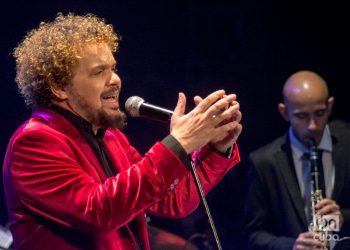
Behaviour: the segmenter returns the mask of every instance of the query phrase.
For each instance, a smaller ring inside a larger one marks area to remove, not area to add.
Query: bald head
[[[287,80],[283,88],[283,93],[284,101],[287,103],[291,101],[313,101],[322,99],[322,100],[326,101],[329,95],[328,90],[327,84],[323,78],[317,74],[311,71],[299,71],[290,76]]]
[[[278,107],[281,114],[286,121],[290,122],[294,135],[302,142],[306,143],[311,138],[315,140],[318,144],[321,140],[334,102],[334,98],[329,96],[327,84],[324,79],[314,72],[308,71],[299,71],[290,76],[287,80],[283,88],[284,103],[279,103]]]

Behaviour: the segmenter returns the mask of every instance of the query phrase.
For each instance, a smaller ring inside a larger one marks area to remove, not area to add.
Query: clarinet
[[[317,148],[316,144],[314,140],[310,140],[308,143],[310,156],[309,160],[311,165],[311,204],[312,220],[309,225],[309,231],[318,233],[321,237],[324,242],[324,249],[330,249],[330,245],[328,241],[328,229],[325,225],[321,216],[317,215],[316,207],[315,207],[318,202],[323,198],[322,191],[319,186],[319,178],[320,174],[318,168],[318,155]]]

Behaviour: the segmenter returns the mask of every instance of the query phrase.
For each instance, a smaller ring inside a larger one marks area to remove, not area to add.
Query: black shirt
[[[96,135],[94,132],[91,124],[84,119],[80,117],[65,109],[61,108],[57,106],[52,106],[51,109],[61,115],[71,123],[79,130],[81,134],[86,140],[96,156],[98,160],[102,166],[107,176],[110,177],[116,175],[116,170],[112,163],[109,155],[103,143],[103,139],[106,129],[101,129],[103,128],[97,130]]]

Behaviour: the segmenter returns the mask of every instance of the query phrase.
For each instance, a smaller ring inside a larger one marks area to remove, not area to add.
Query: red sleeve
[[[13,197],[18,197],[20,205],[39,215],[64,225],[77,227],[83,230],[92,229],[108,231],[120,227],[150,206],[167,197],[167,189],[175,179],[182,179],[189,173],[177,157],[161,143],[156,143],[142,159],[135,150],[126,144],[113,151],[113,159],[119,159],[117,163],[121,171],[115,176],[104,180],[99,173],[99,167],[91,161],[94,157],[84,150],[84,144],[77,145],[78,138],[70,138],[45,125],[40,125],[26,128],[13,139],[8,151],[6,163],[11,174],[7,174],[8,193],[13,193]]]
[[[200,199],[192,174],[188,173],[184,178],[176,180],[168,189],[168,194],[164,199],[153,206],[147,211],[148,213],[160,216],[171,217],[182,217],[186,216],[194,210],[198,206]],[[212,152],[208,146],[207,146],[196,152],[192,155],[193,161],[195,163],[197,172],[205,194],[207,194],[212,188],[216,186],[226,173],[235,165],[240,162],[240,157],[237,145],[235,144],[231,158],[226,158],[216,153]]]

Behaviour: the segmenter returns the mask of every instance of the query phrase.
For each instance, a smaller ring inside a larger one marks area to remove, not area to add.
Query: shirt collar
[[[293,151],[298,159],[301,159],[304,153],[308,152],[308,148],[302,143],[301,143],[299,139],[297,139],[293,132],[291,127],[290,126],[288,133],[289,131],[289,137],[291,142],[291,146]],[[332,142],[330,133],[328,125],[327,125],[323,132],[323,135],[320,143],[317,148],[325,151],[332,152]]]
[[[332,140],[330,132],[328,125],[327,125],[324,131],[320,144],[318,145],[318,149],[321,149],[325,151],[331,152],[333,151],[333,147]]]
[[[75,114],[68,110],[55,105],[52,105],[50,108],[57,113],[62,116],[71,123],[79,130],[81,131],[81,130],[85,132],[93,135],[102,139],[106,131],[106,129],[99,129],[95,135],[94,131],[93,131],[91,123],[90,123],[81,117]]]

